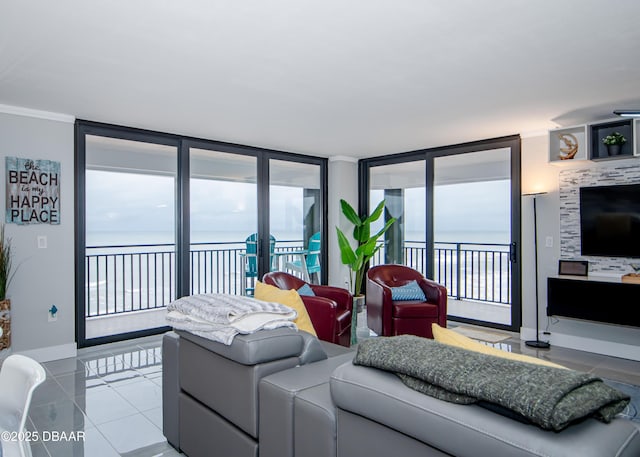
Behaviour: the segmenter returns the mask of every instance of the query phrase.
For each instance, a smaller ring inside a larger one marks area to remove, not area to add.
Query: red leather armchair
[[[316,295],[312,296],[301,296],[319,339],[348,347],[350,346],[351,325],[353,304],[353,296],[345,289],[329,286],[309,284],[301,279],[284,272],[275,271],[263,275],[263,282],[285,290],[298,289],[307,283]]]
[[[404,334],[411,334],[429,338],[433,338],[431,323],[438,323],[441,327],[446,327],[447,304],[447,292],[446,288],[426,278],[419,272],[409,267],[401,265],[380,265],[370,268],[367,273],[366,292],[367,318],[369,327],[380,336],[392,336]],[[414,280],[416,281],[425,294],[427,301],[410,300],[406,301],[392,301],[392,293],[390,288],[402,286]]]

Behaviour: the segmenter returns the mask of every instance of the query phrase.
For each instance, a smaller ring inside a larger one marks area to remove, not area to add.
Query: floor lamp
[[[539,328],[539,303],[538,280],[538,251],[537,240],[538,236],[537,229],[537,219],[536,198],[540,195],[546,194],[546,192],[525,194],[525,196],[533,196],[533,202],[534,238],[535,278],[535,293],[536,315],[536,339],[525,341],[525,344],[530,347],[545,349],[550,348],[550,343],[542,341],[539,338],[540,333]]]

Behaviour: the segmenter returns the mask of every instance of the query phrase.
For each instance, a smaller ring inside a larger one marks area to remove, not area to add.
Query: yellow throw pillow
[[[432,331],[435,340],[441,343],[485,354],[513,360],[547,366],[557,368],[565,368],[563,366],[534,357],[508,352],[477,342],[452,330],[441,327],[438,324],[432,323]]]
[[[309,315],[303,302],[300,296],[296,290],[282,290],[274,286],[257,281],[255,287],[254,294],[254,298],[264,301],[279,303],[294,309],[298,313],[295,322],[299,329],[307,332],[315,336],[317,336]]]

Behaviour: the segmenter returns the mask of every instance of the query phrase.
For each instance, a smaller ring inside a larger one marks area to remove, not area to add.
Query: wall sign
[[[45,160],[37,160],[12,157],[6,157],[6,222],[20,224],[60,224],[60,162]]]

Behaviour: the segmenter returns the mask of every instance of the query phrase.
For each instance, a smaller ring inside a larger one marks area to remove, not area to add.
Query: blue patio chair
[[[252,233],[245,241],[246,245],[244,277],[244,281],[245,293],[248,295],[253,295],[255,280],[258,276],[257,251],[258,237],[258,233]],[[270,253],[271,265],[273,265],[276,240],[274,236],[270,234],[270,241],[269,245]],[[247,287],[246,280],[251,278],[251,283]]]
[[[310,237],[305,258],[305,264],[307,273],[309,277],[309,281],[314,283],[319,284],[319,274],[321,270],[320,260],[321,244],[321,236],[320,232],[317,232]],[[285,268],[291,270],[304,274],[304,270],[302,266],[301,260],[296,260],[285,263]],[[313,282],[310,278],[314,278]]]

